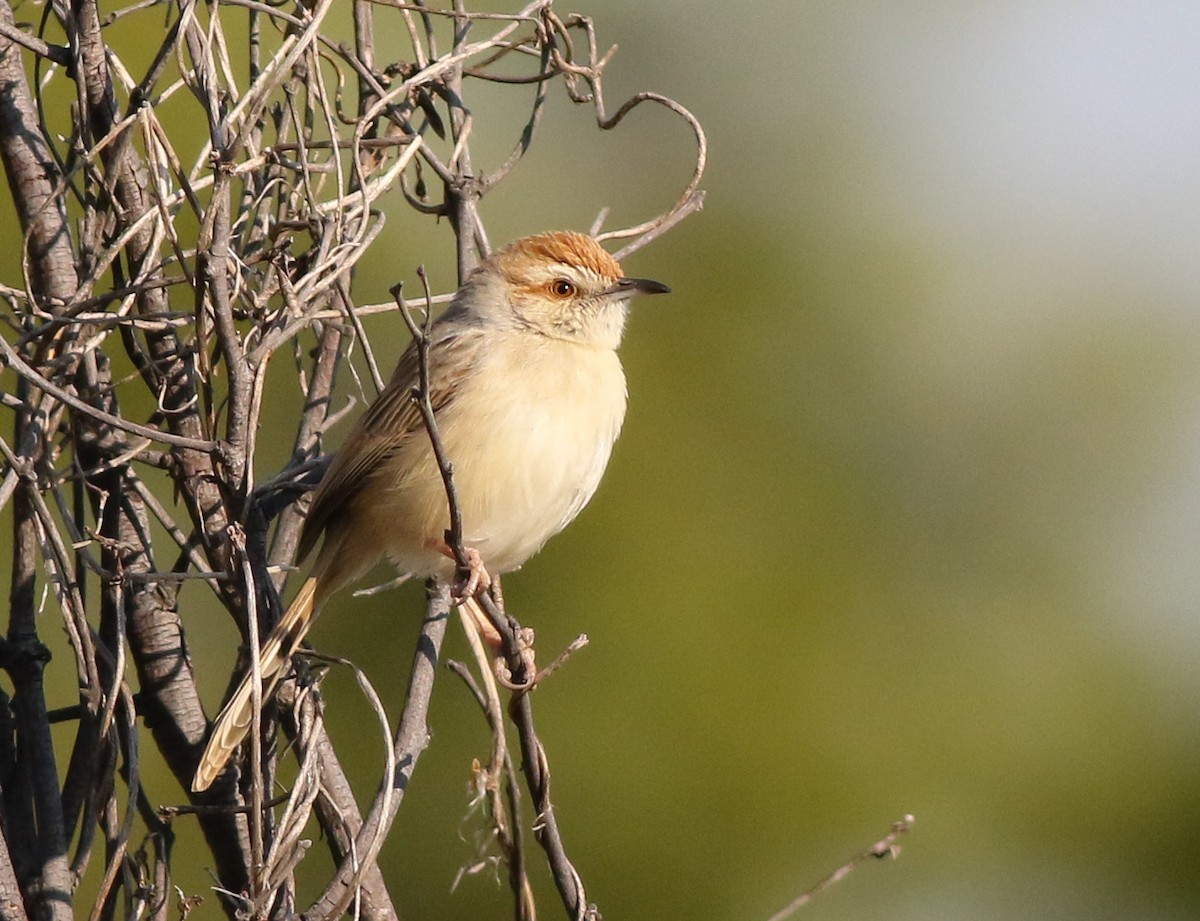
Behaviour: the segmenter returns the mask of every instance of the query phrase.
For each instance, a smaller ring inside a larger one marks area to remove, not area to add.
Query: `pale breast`
[[[501,573],[516,569],[575,518],[596,491],[623,421],[626,402],[625,380],[616,352],[524,334],[519,344],[498,342],[487,353],[481,373],[473,374],[438,419],[454,474],[467,544],[476,548],[490,572]],[[416,464],[411,456],[399,466],[409,474],[392,482],[390,499],[375,509],[382,532],[392,520],[390,555],[400,568],[424,575],[450,568],[428,545],[439,540],[449,522],[445,492],[424,438],[413,448],[425,455]]]

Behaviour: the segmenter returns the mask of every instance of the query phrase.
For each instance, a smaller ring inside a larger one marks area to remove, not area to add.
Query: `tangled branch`
[[[305,918],[397,918],[377,861],[427,737],[425,718],[450,604],[444,587],[432,585],[402,714],[395,727],[364,674],[353,668],[386,742],[382,779],[364,814],[323,724],[318,657],[287,680],[274,701],[256,701],[254,743],[239,781],[231,776],[201,795],[187,793],[209,725],[185,641],[197,581],[219,601],[252,651],[277,619],[303,516],[304,496],[323,472],[322,438],[344,415],[332,399],[348,353],[360,353],[377,388],[383,382],[362,319],[396,305],[356,303],[352,272],[385,227],[381,197],[396,189],[412,212],[450,225],[461,279],[490,248],[481,207],[535,143],[551,91],[591,110],[599,130],[616,130],[631,109],[649,102],[688,124],[697,146],[691,178],[671,209],[628,228],[592,230],[602,239],[630,239],[622,254],[644,245],[702,206],[707,143],[700,122],[681,104],[655,93],[639,93],[609,113],[603,77],[615,49],[602,51],[592,19],[558,15],[548,0],[533,1],[511,15],[470,13],[460,1],[446,7],[353,0],[353,40],[339,39],[332,0],[273,5],[244,0],[127,5],[102,17],[97,0],[47,5],[36,28],[16,21],[9,0],[0,2],[0,149],[20,230],[21,278],[0,280],[2,411],[12,415],[11,436],[0,437],[0,506],[13,531],[8,631],[0,644],[0,828],[0,915],[71,919],[80,882],[99,853],[92,918],[170,916],[173,824],[195,821],[204,837],[219,902],[230,917],[296,915],[295,872],[308,856],[313,821],[331,850],[333,872]],[[534,825],[570,917],[596,916],[563,845],[550,795],[549,761],[534,726],[529,689],[553,670],[533,666],[529,633],[506,612],[498,592],[478,599],[504,637],[508,672],[495,677],[483,653],[474,676],[458,667],[483,706],[494,751],[479,774],[521,919],[536,914],[522,846],[522,786],[510,755],[500,694],[506,691]],[[477,161],[471,135],[490,115],[469,102],[481,82],[533,94],[505,158],[486,169]],[[267,393],[295,386],[304,400],[287,466],[264,481],[256,461]],[[66,682],[41,641],[39,614],[56,607],[71,645],[77,705],[52,714],[46,707],[46,680]],[[189,803],[154,807],[139,780],[151,754],[169,767]],[[72,720],[75,733],[61,784],[50,722]],[[375,35],[385,30],[408,37],[405,58],[383,61]],[[280,783],[279,727],[298,760],[293,782]],[[126,49],[109,37],[137,23],[138,47]],[[425,291],[426,316],[451,295]],[[179,895],[184,914],[204,894]]]

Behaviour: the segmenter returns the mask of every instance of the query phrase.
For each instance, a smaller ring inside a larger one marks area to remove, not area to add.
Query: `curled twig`
[[[652,93],[638,93],[611,115],[604,109],[603,76],[613,54],[598,47],[590,19],[554,15],[549,0],[526,0],[512,14],[474,13],[460,0],[440,6],[353,0],[354,42],[334,36],[331,0],[285,7],[254,0],[160,6],[140,0],[103,17],[95,0],[41,5],[42,23],[27,32],[0,0],[0,64],[6,96],[0,139],[20,233],[20,277],[0,283],[0,366],[16,384],[0,397],[16,434],[0,444],[0,510],[13,520],[13,579],[4,666],[14,687],[15,746],[0,761],[16,783],[5,786],[6,836],[32,846],[0,854],[0,894],[12,877],[20,902],[59,919],[71,913],[72,872],[83,873],[95,841],[108,846],[95,912],[164,917],[172,851],[165,824],[143,808],[144,846],[131,854],[133,810],[114,792],[124,776],[130,803],[144,801],[128,681],[139,682],[137,700],[160,757],[185,787],[194,771],[207,724],[183,629],[191,580],[202,580],[255,646],[291,567],[302,521],[303,493],[319,479],[321,440],[352,407],[335,387],[339,367],[383,383],[369,316],[397,309],[353,288],[353,270],[384,232],[384,203],[449,220],[462,277],[489,249],[485,197],[506,180],[536,141],[556,87],[594,112],[599,130],[615,130],[634,107],[649,102],[690,123],[699,149],[691,180],[670,212],[634,228],[597,235],[635,238],[618,257],[645,243],[697,208],[707,147],[702,128],[680,103]],[[225,911],[291,909],[306,817],[315,813],[333,847],[339,870],[309,915],[329,919],[351,905],[372,921],[396,917],[373,855],[387,833],[426,735],[423,722],[448,601],[441,587],[432,596],[388,776],[363,818],[310,694],[290,681],[282,721],[302,750],[300,775],[288,799],[271,799],[278,751],[255,694],[255,751],[242,789],[231,778],[187,807],[203,832]],[[549,796],[549,765],[533,727],[530,689],[562,664],[578,643],[544,669],[533,663],[527,632],[505,610],[498,594],[476,600],[503,637],[508,689],[540,840],[572,917],[589,913],[582,884],[564,852]],[[520,842],[519,782],[488,651],[479,652],[479,679],[491,724],[493,752],[481,774],[503,835],[520,918],[535,915]],[[57,605],[72,653],[47,671],[77,690],[72,756],[64,786],[56,775],[49,726],[67,713],[45,711],[37,616]],[[281,350],[296,357],[290,383],[305,402],[285,472],[260,484],[260,437],[278,437],[270,359]],[[497,129],[490,108],[471,96],[479,81],[525,99],[496,163],[485,164],[476,139]],[[449,460],[440,456],[452,519],[448,543],[466,564]],[[418,341],[449,293],[432,294],[422,273],[424,320],[419,326],[401,309]],[[387,60],[377,36],[406,38],[411,48]],[[109,41],[119,32],[137,32],[136,56]],[[179,112],[200,131],[177,131]],[[77,840],[73,867],[63,856]]]

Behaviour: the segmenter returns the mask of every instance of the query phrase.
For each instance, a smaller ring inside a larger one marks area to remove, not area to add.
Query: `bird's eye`
[[[558,278],[551,282],[549,286],[550,292],[556,297],[565,299],[574,296],[577,292],[577,286],[569,280],[564,278]]]

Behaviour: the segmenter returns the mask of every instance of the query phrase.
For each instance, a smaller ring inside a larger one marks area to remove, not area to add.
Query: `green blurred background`
[[[626,263],[626,270],[670,282],[675,295],[638,305],[623,351],[631,396],[627,425],[597,498],[574,525],[505,585],[511,610],[536,629],[543,662],[584,631],[592,643],[535,693],[566,844],[606,918],[764,919],[910,811],[918,821],[899,862],[867,865],[804,912],[817,919],[1192,919],[1200,916],[1200,714],[1197,707],[1200,318],[1200,6],[1182,2],[743,3],[593,1],[569,7],[597,17],[601,41],[621,44],[607,74],[610,107],[641,88],[673,95],[702,118],[711,140],[707,209]],[[665,209],[686,180],[692,153],[686,126],[647,106],[605,136],[555,92],[544,135],[519,171],[482,205],[493,243],[548,228],[586,228],[606,204],[619,225]],[[384,865],[405,917],[447,920],[509,917],[507,892],[485,872],[450,885],[476,853],[467,789],[471,757],[486,757],[486,729],[460,684],[444,673],[434,696],[432,745],[420,763]],[[336,602],[312,636],[319,649],[357,660],[397,708],[421,607],[418,591]],[[410,217],[396,193],[385,232],[355,277],[356,300],[375,303],[423,262],[440,290],[453,279],[449,230]],[[379,742],[349,676],[333,673],[326,686],[334,741],[362,753],[352,770],[365,791],[379,772]],[[195,585],[189,638],[214,708],[233,662],[235,634]],[[527,92],[478,90],[477,165],[498,163]],[[258,476],[265,479],[287,459],[297,405],[292,389],[281,387]],[[385,365],[404,345],[399,319],[389,315],[371,325]],[[186,891],[204,891],[208,877],[185,856],[177,870]],[[149,778],[153,802],[178,802],[180,791],[162,774]],[[543,916],[558,916],[552,893],[539,877]],[[456,631],[448,652],[467,655]]]

